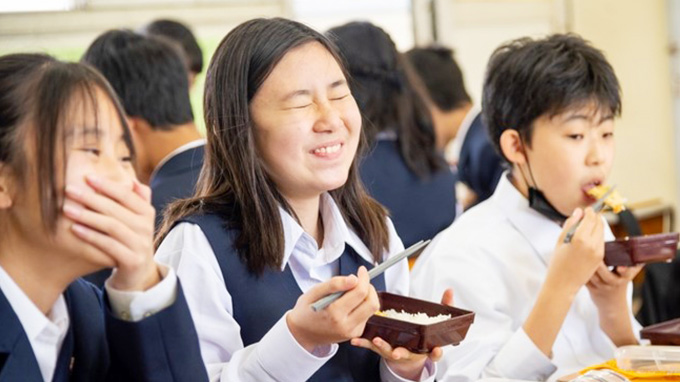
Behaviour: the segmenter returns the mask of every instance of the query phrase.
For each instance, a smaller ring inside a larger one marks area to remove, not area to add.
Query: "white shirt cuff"
[[[550,358],[540,351],[522,328],[519,328],[504,345],[494,358],[490,366],[496,376],[505,378],[531,380],[545,380],[556,371],[557,367],[552,362]]]
[[[381,358],[380,367],[380,373],[382,382],[413,382],[412,380],[406,379],[399,376],[392,371],[387,364],[384,358]],[[429,359],[427,359],[422,372],[419,379],[416,380],[419,382],[431,382],[435,381],[436,371],[436,364]]]
[[[158,263],[160,273],[162,280],[157,284],[145,291],[122,291],[114,289],[110,284],[110,280],[105,281],[105,288],[107,292],[112,312],[118,318],[128,321],[139,321],[156,313],[170,306],[175,302],[177,295],[177,277],[173,269]]]
[[[312,353],[309,352],[299,344],[290,331],[286,323],[287,312],[267,333],[259,342],[257,348],[257,358],[263,369],[270,375],[280,375],[282,382],[292,381],[293,382],[307,380],[331,358],[336,354],[338,348],[338,344],[333,344],[326,347],[318,348]],[[286,370],[285,375],[281,375],[281,370]]]

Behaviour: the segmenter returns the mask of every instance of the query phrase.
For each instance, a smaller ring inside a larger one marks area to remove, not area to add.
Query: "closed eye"
[[[79,148],[81,149],[77,149],[80,151],[95,155],[95,156],[99,156],[101,154],[101,150],[100,150],[96,148]]]
[[[574,140],[582,140],[584,137],[584,135],[580,134],[571,134],[566,136],[569,137],[567,138]]]
[[[346,98],[351,94],[349,93],[348,93],[344,95],[339,97],[333,98],[330,99],[333,101],[341,100]]]
[[[302,105],[290,107],[289,109],[304,109],[312,105],[310,104],[312,103],[308,104]]]
[[[614,135],[614,133],[612,132],[608,132],[603,134],[603,138],[612,138]]]

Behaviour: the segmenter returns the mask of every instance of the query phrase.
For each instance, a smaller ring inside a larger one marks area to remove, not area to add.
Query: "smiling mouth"
[[[314,154],[321,155],[326,155],[335,153],[339,151],[343,144],[339,143],[330,146],[326,146],[318,148],[314,150],[313,151]]]

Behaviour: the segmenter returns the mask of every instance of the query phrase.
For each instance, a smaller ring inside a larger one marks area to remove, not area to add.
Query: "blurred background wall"
[[[611,180],[639,211],[662,211],[666,224],[670,223],[671,213],[680,200],[678,154],[680,146],[680,56],[678,50],[680,38],[680,0],[343,0],[49,0],[41,3],[63,10],[20,12],[40,0],[25,0],[5,5],[9,0],[0,1],[0,54],[21,51],[45,51],[66,59],[76,60],[97,35],[108,29],[123,27],[134,29],[155,18],[171,18],[183,21],[193,28],[208,59],[223,36],[236,25],[250,18],[282,16],[297,19],[322,31],[351,20],[369,20],[382,27],[391,34],[399,49],[406,50],[416,44],[440,43],[453,48],[464,72],[468,88],[475,102],[479,102],[486,61],[493,50],[501,43],[522,36],[538,37],[557,32],[576,32],[604,51],[619,76],[623,90],[623,115],[617,126],[617,156]],[[192,97],[196,111],[197,121],[201,120],[201,77]]]

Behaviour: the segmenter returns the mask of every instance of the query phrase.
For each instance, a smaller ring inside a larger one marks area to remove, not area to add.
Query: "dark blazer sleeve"
[[[121,320],[115,317],[109,307],[108,297],[104,294],[106,315],[105,320],[107,338],[110,352],[111,362],[107,380],[112,381],[209,381],[201,356],[197,334],[179,280],[176,300],[172,305],[140,321],[132,322]]]

